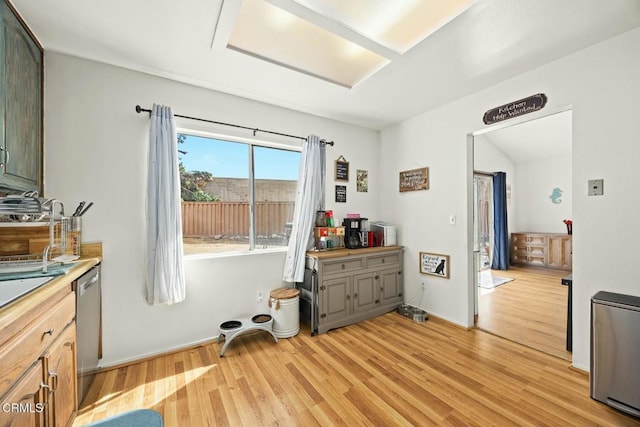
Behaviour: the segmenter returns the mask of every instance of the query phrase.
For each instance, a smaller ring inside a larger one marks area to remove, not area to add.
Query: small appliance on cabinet
[[[373,233],[376,246],[393,246],[397,245],[396,230],[396,226],[382,221],[372,221],[370,224],[370,229]]]
[[[345,228],[345,246],[350,249],[363,248],[368,246],[368,222],[367,218],[344,218],[342,224]]]

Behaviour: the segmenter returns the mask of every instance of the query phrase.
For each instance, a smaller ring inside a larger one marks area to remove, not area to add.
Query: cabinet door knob
[[[343,265],[342,263],[341,268],[341,269],[345,269],[346,268],[344,263]]]
[[[383,257],[382,261],[383,265],[385,263],[385,259]]]
[[[44,331],[43,335],[50,335],[52,336],[54,332],[54,328],[51,328],[49,329],[45,331]]]
[[[346,299],[349,300],[350,299],[350,295],[346,295]]]
[[[379,276],[377,275],[374,277],[377,281],[379,278]]]
[[[354,298],[357,298],[358,294],[356,292],[354,295]]]

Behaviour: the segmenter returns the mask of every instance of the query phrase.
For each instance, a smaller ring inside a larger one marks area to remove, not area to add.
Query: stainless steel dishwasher
[[[590,394],[592,398],[624,412],[640,418],[640,297],[625,295],[602,291],[593,296],[591,302],[591,355]]]
[[[78,405],[82,402],[97,371],[100,356],[101,334],[101,266],[98,264],[75,281],[76,301],[77,359]]]

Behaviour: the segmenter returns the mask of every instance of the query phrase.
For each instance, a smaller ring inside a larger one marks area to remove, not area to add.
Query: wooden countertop
[[[319,259],[325,259],[349,256],[356,255],[363,255],[382,252],[392,251],[396,250],[403,249],[403,246],[380,246],[378,247],[372,247],[352,249],[345,248],[343,249],[336,249],[324,251],[308,251],[306,254],[307,256],[312,257]]]
[[[9,337],[6,336],[12,328],[8,328],[13,322],[29,313],[32,309],[46,302],[51,299],[53,299],[62,292],[65,292],[65,288],[69,286],[71,282],[75,280],[102,261],[102,256],[95,256],[83,256],[80,260],[76,261],[76,266],[63,275],[56,277],[42,286],[9,304],[0,309],[0,344]]]

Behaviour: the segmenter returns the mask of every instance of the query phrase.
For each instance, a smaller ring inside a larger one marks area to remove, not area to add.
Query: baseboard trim
[[[459,324],[447,319],[428,313],[429,319],[431,319],[437,321],[435,322],[448,324],[457,328],[462,329],[468,331],[469,331],[475,328],[473,327],[467,327]]]
[[[575,365],[571,364],[570,366],[569,364],[569,369],[583,375],[587,377],[589,377],[590,374],[589,371],[587,371],[581,368],[576,367]]]
[[[149,361],[161,357],[197,348],[217,342],[218,336],[197,342],[180,346],[174,347],[165,351],[161,351],[127,359],[122,360],[109,364],[99,366],[97,370],[99,372],[104,372],[121,368]]]

